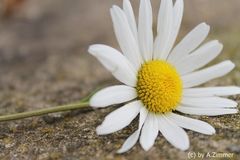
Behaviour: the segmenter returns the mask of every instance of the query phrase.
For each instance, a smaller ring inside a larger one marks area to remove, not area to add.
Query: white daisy
[[[109,134],[120,130],[127,126],[139,115],[139,123],[138,128],[125,142],[118,152],[120,153],[125,152],[134,146],[140,138],[140,143],[144,150],[149,150],[153,145],[159,131],[172,145],[182,150],[189,149],[189,139],[183,128],[210,135],[215,133],[215,129],[207,123],[196,119],[188,118],[178,114],[179,112],[187,114],[212,116],[237,113],[237,102],[223,97],[240,93],[240,88],[234,86],[220,87],[195,88],[195,87],[213,79],[226,75],[234,68],[234,64],[228,60],[204,69],[201,68],[218,56],[223,48],[222,44],[215,40],[202,44],[208,34],[210,27],[204,23],[199,24],[174,47],[173,47],[181,24],[183,12],[183,0],[176,0],[175,4],[170,0],[162,0],[158,17],[157,35],[154,41],[153,37],[152,24],[152,10],[150,0],[141,0],[139,12],[138,26],[137,27],[132,8],[129,0],[123,0],[123,10],[117,6],[111,7],[111,15],[116,36],[123,54],[116,50],[108,46],[99,44],[90,46],[89,52],[99,60],[113,75],[117,79],[124,84],[108,87],[98,92],[91,98],[90,103],[91,107],[102,108],[108,106],[127,102],[125,105],[117,109],[108,115],[100,126],[97,127],[97,134],[102,135]]]

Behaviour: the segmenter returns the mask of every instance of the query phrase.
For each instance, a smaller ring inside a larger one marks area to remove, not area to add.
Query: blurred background
[[[53,106],[77,101],[99,86],[106,86],[117,83],[109,73],[92,57],[87,53],[88,45],[96,43],[104,43],[119,49],[113,30],[109,12],[110,7],[114,4],[121,5],[122,0],[0,0],[0,115]],[[95,128],[113,108],[108,108],[96,111],[88,110],[54,114],[11,122],[0,123],[0,159],[110,159],[159,159],[159,156],[163,159],[187,159],[187,152],[182,152],[174,148],[159,135],[154,146],[149,152],[144,152],[138,144],[128,153],[124,155],[116,155],[115,152],[136,127],[135,123],[120,132],[107,136],[96,136]],[[214,63],[218,62],[224,59],[230,59],[236,63],[236,69],[227,76],[211,82],[205,85],[240,85],[240,60],[240,0],[185,0],[185,8],[182,26],[178,41],[195,26],[202,22],[210,23],[211,29],[209,39],[219,39],[224,45],[223,53]],[[207,121],[217,128],[217,134],[213,136],[206,136],[188,131],[191,143],[190,151],[207,153],[208,151],[234,153],[236,160],[240,154],[240,114],[209,118],[202,116],[197,118]],[[152,0],[154,12],[154,26],[156,21],[160,0]],[[137,16],[139,0],[132,0],[132,2]],[[232,99],[239,101],[240,97],[236,96]]]

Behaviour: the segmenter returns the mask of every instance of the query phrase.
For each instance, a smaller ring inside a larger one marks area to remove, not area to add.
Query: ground
[[[0,115],[32,110],[75,102],[79,100],[96,88],[118,83],[100,64],[99,62],[87,53],[88,45],[95,43],[102,43],[111,45],[118,48],[114,35],[109,14],[109,8],[114,4],[120,4],[120,0],[113,1],[107,0],[85,0],[28,0],[10,17],[0,17]],[[36,117],[15,121],[0,123],[0,159],[36,159],[40,160],[61,159],[71,160],[78,159],[95,159],[99,160],[112,159],[124,160],[129,159],[147,160],[156,159],[188,159],[188,155],[192,152],[205,154],[214,152],[221,153],[233,153],[233,159],[240,159],[240,114],[213,117],[199,116],[191,116],[211,123],[216,129],[216,135],[208,136],[187,130],[191,145],[190,149],[184,152],[173,147],[160,135],[151,149],[145,153],[138,143],[131,151],[118,156],[115,152],[136,127],[136,121],[130,126],[116,133],[106,136],[96,136],[95,127],[100,124],[106,115],[117,107],[97,110],[87,109]],[[204,21],[211,25],[211,33],[208,39],[219,39],[224,45],[224,50],[222,54],[214,63],[219,62],[224,59],[230,59],[236,63],[235,70],[223,78],[210,82],[205,86],[226,85],[240,85],[240,60],[240,0],[228,0],[228,4],[223,0],[201,1],[185,0],[185,11],[183,25],[179,39],[197,24]],[[152,0],[155,14],[159,5],[159,0]],[[240,103],[240,96],[233,96],[232,98]],[[133,0],[135,8],[138,4],[138,0]],[[2,12],[4,7],[0,2]]]

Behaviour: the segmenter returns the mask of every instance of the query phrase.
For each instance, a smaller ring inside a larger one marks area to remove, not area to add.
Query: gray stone
[[[114,35],[108,9],[114,4],[120,4],[120,0],[114,1],[80,0],[28,0],[21,9],[8,19],[0,18],[0,111],[1,115],[44,108],[78,101],[96,88],[119,83],[102,67],[98,61],[87,53],[88,45],[95,43],[103,43],[118,48]],[[15,121],[0,123],[0,159],[67,159],[71,160],[78,159],[96,159],[100,160],[113,159],[136,159],[140,160],[151,159],[188,159],[188,152],[200,152],[205,154],[209,152],[234,152],[234,159],[239,159],[240,131],[240,114],[211,117],[201,116],[190,116],[205,121],[216,127],[216,135],[208,136],[187,130],[191,145],[190,149],[184,152],[172,147],[160,134],[151,150],[145,152],[138,143],[131,151],[121,155],[115,153],[125,140],[137,127],[136,121],[126,128],[116,133],[105,136],[97,136],[95,130],[107,114],[117,107],[110,107],[105,109],[94,110],[90,109],[54,114]],[[185,13],[180,38],[196,25],[204,21],[210,24],[212,28],[209,39],[219,39],[225,46],[223,53],[214,63],[227,59],[233,60],[236,64],[236,69],[228,75],[223,78],[212,81],[206,86],[240,85],[239,77],[240,55],[240,16],[239,12],[240,0],[229,0],[227,4],[225,0],[203,0],[199,1],[185,0]],[[158,0],[152,0],[156,16],[159,2]],[[233,96],[232,99],[239,101],[240,96]],[[133,1],[136,9],[138,1]]]

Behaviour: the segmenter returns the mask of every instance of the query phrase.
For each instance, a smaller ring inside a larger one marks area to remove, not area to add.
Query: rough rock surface
[[[0,17],[0,111],[1,115],[53,106],[77,101],[99,86],[106,86],[118,83],[112,77],[94,58],[87,54],[87,49],[90,44],[97,43],[103,43],[118,47],[114,35],[109,14],[109,8],[114,4],[120,4],[120,0],[113,1],[107,0],[29,0],[10,18]],[[106,136],[96,136],[95,127],[100,124],[106,115],[116,107],[104,109],[96,110],[88,109],[54,114],[15,121],[0,123],[0,159],[36,159],[40,160],[61,159],[71,160],[78,159],[104,159],[136,159],[140,160],[155,159],[188,159],[188,152],[203,153],[214,152],[234,153],[233,159],[240,159],[240,114],[213,117],[197,116],[193,117],[210,122],[216,129],[216,134],[212,136],[207,136],[190,131],[186,131],[190,138],[191,146],[189,150],[184,152],[174,148],[160,135],[150,151],[144,153],[139,144],[126,154],[120,155],[114,153],[136,127],[136,122],[122,131]],[[210,1],[206,0],[197,1],[185,0],[185,12],[182,30],[180,36],[181,37],[194,26],[203,21],[209,23],[212,27],[210,38],[222,41],[225,47],[223,53],[214,63],[218,62],[224,59],[232,59],[236,64],[236,68],[232,73],[225,77],[211,82],[205,85],[240,85],[240,71],[240,0],[214,0]],[[153,0],[155,15],[159,4],[159,0]],[[240,97],[235,96],[230,98],[240,101]],[[133,0],[135,9],[139,1]],[[4,7],[1,3],[0,9]]]

